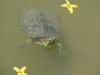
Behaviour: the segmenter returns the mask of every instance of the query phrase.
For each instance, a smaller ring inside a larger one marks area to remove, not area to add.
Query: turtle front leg
[[[16,47],[20,48],[23,48],[30,44],[32,41],[32,39],[29,39],[21,43]]]
[[[66,53],[64,46],[60,43],[58,41],[57,45],[60,47],[58,48],[59,54],[63,55],[67,54]]]
[[[62,44],[58,42],[57,44],[59,47],[63,47],[63,45]]]
[[[34,42],[35,44],[43,46],[43,43],[39,42]]]

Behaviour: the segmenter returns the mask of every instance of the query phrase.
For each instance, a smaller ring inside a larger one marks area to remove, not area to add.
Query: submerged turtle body
[[[60,36],[59,35],[59,28],[57,20],[50,16],[45,12],[35,11],[30,11],[23,13],[20,17],[20,21],[22,30],[32,41],[33,42],[44,46],[49,47],[49,46],[57,44],[57,40],[58,41]]]

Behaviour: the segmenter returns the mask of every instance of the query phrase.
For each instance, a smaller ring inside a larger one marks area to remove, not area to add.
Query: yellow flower
[[[12,68],[19,74],[16,75],[27,75],[24,71],[26,70],[26,66],[25,66],[20,69],[17,67]]]
[[[73,8],[77,8],[78,6],[79,5],[72,4],[67,0],[66,1],[66,3],[61,5],[61,7],[64,7],[68,9],[71,14],[73,14]]]

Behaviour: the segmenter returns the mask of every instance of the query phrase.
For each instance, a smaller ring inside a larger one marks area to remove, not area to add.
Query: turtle
[[[23,41],[24,46],[31,43],[32,42],[35,44],[42,46],[46,48],[50,48],[49,49],[54,47],[55,46],[63,47],[63,45],[59,42],[60,38],[60,35],[59,24],[56,17],[55,19],[54,16],[49,15],[47,12],[41,11],[35,11],[37,10],[33,11],[33,10],[31,11],[27,11],[21,14],[19,18],[20,26],[21,26],[21,30],[26,34],[29,39],[24,42]]]

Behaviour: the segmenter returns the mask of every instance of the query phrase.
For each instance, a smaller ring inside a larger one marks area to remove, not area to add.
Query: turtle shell
[[[57,20],[49,15],[45,12],[35,11],[29,11],[25,12],[21,15],[19,19],[20,19],[21,26],[22,30],[26,35],[34,40],[35,39],[37,39],[45,36],[50,37],[48,38],[54,37],[58,38],[59,36],[59,26]]]

